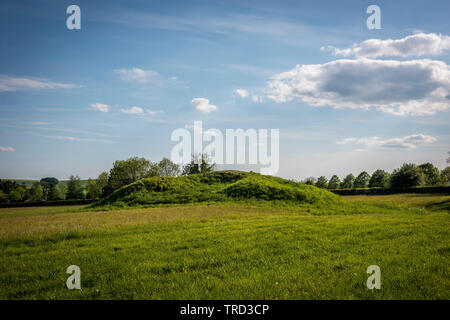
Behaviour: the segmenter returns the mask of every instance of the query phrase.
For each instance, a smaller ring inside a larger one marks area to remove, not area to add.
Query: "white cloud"
[[[93,103],[95,104],[91,104],[91,108],[95,110],[99,110],[98,111],[106,113],[107,112],[110,110],[110,106],[106,104],[98,103]]]
[[[155,111],[148,109],[147,108],[146,113],[150,115],[155,115],[162,112],[163,111]]]
[[[154,81],[158,79],[159,75],[159,73],[153,70],[145,70],[138,68],[134,67],[130,69],[118,69],[114,70],[115,73],[119,75],[122,80],[127,81],[133,82],[146,83]]]
[[[191,105],[192,105],[199,111],[203,113],[208,113],[217,110],[217,106],[210,104],[210,103],[209,99],[203,98],[195,98],[191,100]]]
[[[129,109],[120,109],[121,112],[127,114],[135,114],[133,115],[140,114],[141,114],[145,111],[140,107],[134,106]]]
[[[3,152],[12,152],[17,151],[12,147],[8,147],[10,146],[6,147],[0,146],[0,151]]]
[[[248,97],[249,94],[247,90],[243,89],[235,89],[233,92],[242,98],[244,98]]]
[[[45,125],[51,125],[51,124],[50,122],[46,122],[36,121],[31,123],[33,124],[31,125],[38,125],[36,126]]]
[[[22,77],[12,77],[4,75],[0,75],[0,91],[15,91],[31,89],[46,89],[69,88],[75,88],[80,86],[72,84],[59,83],[51,81],[47,79],[40,78]]]
[[[70,136],[55,136],[43,135],[43,137],[59,140],[73,141],[90,142],[95,142],[110,143],[113,141],[103,139],[87,138],[82,138]]]
[[[425,56],[430,55],[434,56],[443,54],[446,50],[450,50],[450,36],[432,33],[428,34],[418,33],[397,40],[391,39],[384,40],[376,39],[368,39],[359,44],[354,44],[352,47],[344,49],[340,49],[330,46],[322,47],[321,50],[331,50],[334,55],[347,57],[350,56],[371,58],[384,57],[396,57]]]
[[[407,136],[398,138],[392,138],[383,140],[378,137],[356,138],[347,138],[337,142],[339,144],[343,144],[354,143],[363,145],[368,148],[382,148],[409,149],[413,149],[422,144],[429,144],[435,142],[436,138],[432,136],[421,134],[415,134]]]
[[[305,102],[313,106],[329,106],[337,108],[366,108],[374,107],[386,112],[398,115],[412,114],[417,115],[433,114],[450,108],[450,68],[445,62],[426,59],[405,61],[362,59],[353,60],[337,60],[323,64],[305,65],[297,65],[294,69],[274,76],[269,82],[265,90],[266,97],[278,103],[283,103],[297,99]]]

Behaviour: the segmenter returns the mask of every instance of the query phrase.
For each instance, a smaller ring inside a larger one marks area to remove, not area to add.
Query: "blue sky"
[[[0,5],[0,177],[37,179],[48,175],[66,179],[73,173],[83,178],[93,177],[110,168],[114,160],[142,156],[154,161],[169,156],[174,143],[169,139],[173,130],[202,119],[204,128],[254,128],[280,128],[280,177],[298,179],[313,176],[338,174],[341,178],[348,173],[371,172],[379,168],[391,171],[405,162],[421,163],[431,161],[442,170],[450,145],[449,22],[450,2],[444,1],[220,1],[5,1]],[[369,30],[366,26],[366,7],[376,3],[381,9],[381,30]],[[68,30],[66,9],[71,3],[81,7],[81,30]],[[202,113],[190,102],[197,98],[207,99],[218,109]],[[380,39],[372,47],[368,39]],[[398,46],[388,39],[398,40]]]

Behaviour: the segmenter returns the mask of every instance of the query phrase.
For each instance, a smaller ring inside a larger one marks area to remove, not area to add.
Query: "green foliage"
[[[20,187],[20,186],[17,182],[9,180],[0,180],[0,190],[4,192],[5,194],[9,194],[12,191]]]
[[[410,187],[421,186],[425,185],[425,176],[422,170],[414,164],[410,164],[404,163],[401,168],[394,170],[391,176],[391,187],[394,188],[402,189]]]
[[[83,189],[81,185],[80,179],[78,175],[76,176],[71,175],[69,181],[67,185],[67,194],[66,199],[82,199],[84,198]]]
[[[183,167],[182,175],[187,175],[205,173],[214,171],[216,167],[216,163],[212,163],[207,154],[198,154],[196,155],[192,155],[192,158],[190,162]]]
[[[58,179],[53,177],[45,177],[47,178],[42,178],[40,181],[41,184],[56,185],[59,183]]]
[[[348,174],[344,179],[341,184],[341,188],[345,188],[348,189],[353,188],[354,184],[355,178],[353,174]]]
[[[102,189],[104,187],[108,184],[109,176],[108,172],[104,171],[98,176],[97,181],[98,186]]]
[[[330,180],[328,184],[328,189],[339,189],[341,182],[338,176],[337,175],[333,175]]]
[[[48,187],[47,200],[52,201],[61,199],[61,196],[58,189],[56,184],[49,184]]]
[[[23,200],[24,194],[25,193],[20,192],[19,188],[18,189],[12,190],[8,195],[9,200],[13,202],[19,202]]]
[[[86,189],[86,194],[88,199],[95,199],[100,198],[103,192],[103,189],[108,185],[109,175],[107,172],[102,172],[98,177],[96,180],[89,178],[88,181]]]
[[[59,192],[61,200],[62,199],[66,199],[68,191],[68,184],[66,183],[62,183],[60,182],[57,187],[58,187]]]
[[[88,199],[95,198],[99,198],[102,192],[102,191],[98,183],[97,184],[97,180],[94,180],[90,178],[88,180],[87,193],[87,197]]]
[[[396,188],[380,188],[376,187],[370,188],[364,188],[342,189],[332,190],[333,193],[340,195],[383,195],[402,194],[406,193],[417,194],[450,194],[450,186],[424,186],[420,187],[412,187],[400,189]]]
[[[354,187],[357,188],[366,188],[368,185],[370,180],[370,176],[366,171],[362,171],[357,177],[354,182]]]
[[[447,167],[441,171],[441,179],[443,184],[446,185],[450,185],[450,166]]]
[[[324,176],[322,176],[318,178],[316,183],[315,185],[320,188],[324,188],[324,189],[328,188],[328,181],[326,177]]]
[[[157,168],[158,176],[170,177],[174,177],[179,175],[180,173],[180,166],[169,159],[168,158],[164,158],[157,164]]]
[[[30,191],[29,199],[32,201],[40,201],[44,200],[44,194],[43,189],[40,183],[34,183]]]
[[[418,166],[418,168],[424,173],[425,177],[425,185],[430,186],[438,185],[441,183],[441,179],[439,169],[434,166],[433,164],[429,163],[425,163]]]
[[[315,185],[316,181],[317,180],[313,177],[309,177],[305,179],[301,182],[304,184],[309,185]]]
[[[114,162],[113,167],[110,171],[109,183],[113,189],[117,189],[150,175],[152,175],[151,173],[152,163],[148,160],[144,158],[133,157],[126,160],[118,160]]]
[[[382,188],[388,188],[390,185],[390,174],[383,170],[378,169],[374,172],[369,181],[369,185],[367,185],[371,188],[375,187]]]

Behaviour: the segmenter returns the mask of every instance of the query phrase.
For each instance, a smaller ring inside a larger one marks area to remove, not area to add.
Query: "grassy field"
[[[450,299],[449,196],[434,195],[402,194],[385,196],[346,196],[351,205],[342,210],[337,206],[315,209],[304,207],[242,203],[220,203],[103,211],[96,211],[80,207],[0,208],[0,299],[291,299]],[[374,264],[380,266],[382,274],[382,290],[368,290],[366,286],[366,267]],[[67,277],[66,268],[74,264],[81,267],[81,290],[68,290],[65,285]]]

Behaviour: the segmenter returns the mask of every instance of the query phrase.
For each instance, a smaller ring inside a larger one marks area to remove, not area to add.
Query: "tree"
[[[354,182],[354,187],[357,188],[367,188],[371,177],[370,176],[366,171],[363,171],[357,176]]]
[[[102,196],[103,190],[108,184],[109,176],[107,172],[105,171],[100,174],[97,178],[98,179],[93,179],[89,178],[88,180],[87,191],[87,198],[93,199],[98,198]]]
[[[59,183],[57,187],[58,187],[59,192],[61,200],[62,199],[66,199],[68,191],[68,187],[66,183]]]
[[[40,201],[44,200],[44,194],[43,189],[40,183],[34,183],[30,191],[29,199],[33,201]]]
[[[316,178],[312,177],[309,177],[305,179],[305,181],[304,179],[302,183],[306,184],[307,185],[315,185],[316,181]]]
[[[82,188],[80,179],[78,175],[76,176],[71,175],[69,181],[67,185],[67,194],[66,199],[82,199],[83,197],[83,188]]]
[[[425,176],[422,170],[415,165],[416,164],[412,164],[404,163],[401,168],[395,170],[392,174],[390,183],[392,188],[397,188],[402,189],[410,187],[420,186],[424,185],[425,180]]]
[[[44,199],[50,200],[54,200],[55,194],[56,193],[55,189],[56,186],[59,182],[57,178],[51,177],[45,177],[47,178],[42,178],[40,181],[41,186],[42,184]],[[49,196],[50,191],[50,187],[52,189],[51,192],[51,194]]]
[[[5,194],[9,194],[12,191],[19,187],[19,184],[14,181],[8,180],[0,180],[0,190],[2,190]]]
[[[96,180],[90,178],[88,179],[87,192],[87,198],[91,199],[95,199],[99,197],[100,196],[102,191],[101,190],[99,187],[99,185]]]
[[[149,176],[151,167],[151,162],[144,158],[133,157],[126,160],[118,160],[114,162],[113,167],[110,171],[109,182],[110,186],[114,189],[116,189],[148,176]]]
[[[192,155],[192,158],[190,162],[183,167],[182,175],[187,175],[203,173],[210,172],[214,171],[216,167],[216,164],[212,162],[209,158],[207,154],[198,154],[196,155]]]
[[[390,177],[389,173],[385,172],[384,170],[378,169],[373,174],[369,181],[369,187],[371,188],[375,187],[384,188],[388,188],[389,186]]]
[[[24,200],[26,195],[26,189],[23,187],[19,185],[17,185],[17,187],[13,190],[9,192],[8,197],[10,201],[15,202],[19,202]]]
[[[59,189],[58,189],[56,184],[49,184],[48,188],[47,199],[48,200],[57,200],[61,199],[60,192],[59,194]]]
[[[97,182],[100,188],[101,189],[102,189],[108,184],[109,176],[108,172],[104,171],[105,172],[100,173],[97,179]]]
[[[450,185],[450,166],[447,167],[441,171],[441,180],[444,185]]]
[[[8,195],[9,200],[13,202],[18,202],[22,201],[22,194],[17,190],[12,190]]]
[[[338,176],[337,175],[333,175],[330,180],[328,184],[328,189],[339,189],[341,182]]]
[[[328,181],[326,177],[324,176],[320,176],[317,180],[316,184],[315,184],[317,187],[326,189],[328,186]]]
[[[341,184],[341,188],[344,188],[349,189],[353,188],[354,183],[355,179],[354,175],[352,174],[348,174],[344,179]]]
[[[0,203],[3,203],[7,201],[7,197],[5,193],[1,190],[0,191]]]
[[[420,165],[419,164],[418,168],[421,169],[425,176],[425,184],[429,186],[439,185],[441,181],[439,169],[434,166],[433,164],[429,163],[425,163]]]
[[[163,158],[157,165],[158,172],[158,176],[174,177],[179,175],[180,171],[180,166],[169,159],[167,158]]]
[[[51,177],[45,177],[47,178],[42,178],[40,181],[41,184],[52,184],[57,185],[59,182],[57,178]]]

